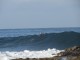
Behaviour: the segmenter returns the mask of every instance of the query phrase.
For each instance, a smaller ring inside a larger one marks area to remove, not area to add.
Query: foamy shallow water
[[[0,52],[0,60],[8,60],[21,58],[25,59],[28,58],[44,58],[48,57],[46,58],[56,56],[57,54],[58,53],[64,50],[59,50],[52,48],[54,49],[50,49],[39,51],[31,51],[27,50],[16,52],[15,51],[9,52],[11,51]]]

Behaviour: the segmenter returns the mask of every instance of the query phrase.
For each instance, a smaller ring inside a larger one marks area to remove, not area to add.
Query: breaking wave
[[[56,33],[42,33],[38,35],[30,35],[26,36],[12,37],[1,37],[0,40],[0,60],[8,60],[20,58],[26,59],[24,58],[43,58],[56,56],[56,54],[62,51],[63,51],[63,49],[77,45],[80,45],[80,33],[71,31],[70,32],[66,32]],[[51,49],[48,49],[49,48]]]
[[[50,48],[64,49],[65,48],[71,47],[76,45],[80,45],[80,33],[71,31],[70,32],[66,32],[56,33],[42,33],[38,35],[30,35],[26,36],[12,37],[4,37],[0,38],[0,49],[1,51],[8,50],[12,50],[10,51],[15,50],[27,50],[25,49],[30,50],[42,50]]]
[[[0,60],[7,60],[16,59],[23,58],[21,59],[32,58],[48,58],[58,55],[56,54],[60,52],[64,50],[51,49],[47,49],[49,50],[36,51],[31,51],[27,50],[16,52],[12,52],[8,51],[4,52],[0,52]]]

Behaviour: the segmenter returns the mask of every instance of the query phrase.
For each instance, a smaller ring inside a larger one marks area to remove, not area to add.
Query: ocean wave
[[[0,50],[6,50],[6,48],[9,48],[9,50],[12,49],[11,52],[12,50],[18,48],[16,49],[21,49],[25,50],[23,49],[34,50],[41,50],[51,48],[63,49],[77,45],[80,45],[80,33],[71,31],[70,32],[66,32],[56,33],[42,33],[38,35],[30,35],[26,36],[12,37],[4,37],[0,38]]]
[[[16,51],[9,52],[11,51],[0,52],[0,60],[8,60],[22,58],[22,59],[31,58],[46,58],[50,57],[48,58],[55,56],[56,56],[56,54],[64,50],[58,50],[53,48],[53,49],[44,50],[38,51],[31,51],[27,50],[16,52],[18,51],[14,52]]]

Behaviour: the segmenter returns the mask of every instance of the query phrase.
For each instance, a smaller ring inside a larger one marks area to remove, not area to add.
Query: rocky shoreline
[[[15,60],[80,60],[80,56],[66,56],[62,57],[56,56],[58,57],[48,58],[38,58],[40,59],[36,58],[32,58],[22,59],[23,58],[17,59],[12,59]]]
[[[17,59],[12,59],[15,60],[80,60],[80,46],[73,46],[75,47],[68,48],[63,51],[65,52],[61,52],[57,54],[57,56],[50,58],[31,58],[21,59],[23,58]]]

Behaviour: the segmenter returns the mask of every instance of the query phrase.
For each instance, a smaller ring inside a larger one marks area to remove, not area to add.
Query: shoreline
[[[12,53],[7,51],[7,52],[4,53],[3,51],[3,53],[0,57],[0,60],[80,60],[80,46],[75,46],[73,47],[72,47],[64,49],[64,51],[60,51],[55,49],[51,49],[40,51],[34,52],[36,51],[28,51],[26,50],[22,52],[19,52],[15,53],[17,52],[12,52]],[[56,55],[52,54],[53,51],[54,53],[55,51]],[[57,52],[58,52],[58,53],[57,54]],[[1,53],[0,52],[0,54],[1,54]],[[29,56],[29,54],[30,54],[30,55]],[[19,55],[19,56],[18,57],[18,55]],[[26,56],[27,56],[27,57],[26,58]],[[31,58],[31,56],[32,56],[32,57]]]
[[[69,48],[65,49],[65,51],[63,52],[58,53],[57,56],[52,57],[48,58],[31,58],[21,59],[23,58],[17,59],[11,59],[14,60],[80,60],[80,46],[76,46]]]
[[[48,58],[31,58],[21,59],[23,58],[17,59],[11,59],[14,60],[80,60],[80,56],[65,56],[61,57],[57,56],[56,57]]]

